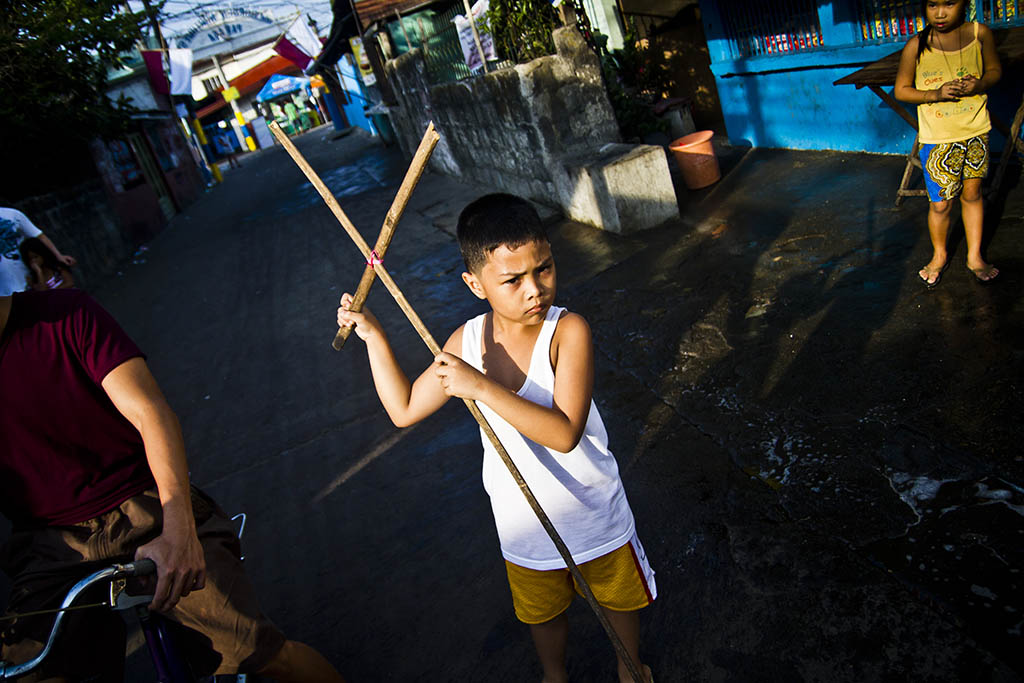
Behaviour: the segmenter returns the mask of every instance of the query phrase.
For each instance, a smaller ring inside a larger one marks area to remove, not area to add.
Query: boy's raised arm
[[[359,313],[348,310],[352,300],[351,294],[346,293],[342,298],[337,317],[339,326],[355,325],[356,335],[366,343],[368,357],[376,391],[386,412],[394,424],[399,427],[410,426],[434,413],[448,400],[435,374],[431,372],[430,367],[411,384],[407,376],[398,363],[385,333],[373,313],[366,307]],[[461,344],[461,327],[446,343],[445,348],[459,348],[455,343]]]
[[[593,385],[593,347],[589,326],[581,316],[569,313],[560,320],[552,342],[555,382],[552,408],[548,408],[518,396],[515,392],[495,382],[449,352],[440,354],[435,361],[436,374],[442,379],[442,390],[449,395],[472,399],[486,404],[526,437],[546,447],[562,452],[569,452],[575,448],[584,432],[589,414]]]

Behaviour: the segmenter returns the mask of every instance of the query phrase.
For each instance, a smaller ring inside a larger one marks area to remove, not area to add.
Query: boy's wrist
[[[382,331],[378,329],[371,329],[365,333],[366,335],[363,340],[367,344],[385,340],[386,338]]]

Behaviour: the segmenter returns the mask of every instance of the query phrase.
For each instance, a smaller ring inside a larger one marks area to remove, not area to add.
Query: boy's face
[[[476,296],[489,302],[495,314],[515,323],[531,325],[542,323],[555,297],[556,283],[555,267],[549,241],[531,241],[513,250],[504,245],[489,253],[485,265],[476,273],[463,272],[463,279]]]

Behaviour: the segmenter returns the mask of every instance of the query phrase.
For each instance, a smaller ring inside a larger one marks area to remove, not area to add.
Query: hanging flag
[[[273,50],[290,61],[297,65],[304,70],[313,59],[302,50],[291,42],[286,36],[282,36],[273,46]]]
[[[175,48],[167,50],[170,64],[170,94],[177,95],[192,95],[192,76],[193,54],[191,49],[182,49]]]
[[[274,51],[288,59],[304,70],[319,54],[322,48],[322,44],[319,38],[308,23],[300,15],[292,24],[279,40],[273,46]]]
[[[322,42],[307,21],[299,17],[286,32],[286,36],[295,45],[312,58],[316,58],[319,54],[322,47]]]
[[[154,92],[160,94],[169,94],[170,90],[163,62],[163,51],[159,50],[140,50],[149,75],[150,81]]]

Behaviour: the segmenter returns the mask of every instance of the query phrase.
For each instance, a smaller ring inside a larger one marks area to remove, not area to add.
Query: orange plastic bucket
[[[706,187],[718,181],[721,177],[720,168],[711,143],[714,131],[706,130],[696,132],[673,141],[669,146],[683,175],[684,182],[689,189],[693,190]]]

